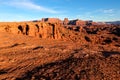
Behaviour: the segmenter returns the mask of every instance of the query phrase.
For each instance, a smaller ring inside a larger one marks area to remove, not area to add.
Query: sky
[[[100,21],[117,21],[119,20],[120,22],[120,0],[0,0],[0,22],[7,21],[22,21],[37,20],[41,20],[41,18],[60,18],[62,21],[64,18],[73,19],[88,20],[92,20],[97,22]]]

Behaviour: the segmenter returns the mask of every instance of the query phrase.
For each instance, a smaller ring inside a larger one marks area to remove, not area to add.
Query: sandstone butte
[[[77,19],[75,20],[68,20],[68,18],[61,20],[57,18],[44,18],[40,20],[39,20],[20,22],[0,22],[0,76],[0,80],[119,80],[120,78],[120,25],[111,24],[99,23],[91,21],[85,21]]]

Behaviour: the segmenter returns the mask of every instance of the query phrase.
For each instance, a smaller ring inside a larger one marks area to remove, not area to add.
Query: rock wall
[[[92,24],[89,26],[86,25],[86,26],[69,25],[64,25],[60,23],[56,23],[40,22],[12,22],[10,23],[0,23],[0,31],[1,31],[9,33],[17,34],[22,35],[26,35],[36,37],[43,39],[50,39],[63,40],[67,40],[65,41],[70,40],[76,42],[87,43],[85,42],[96,44],[96,43],[101,44],[107,44],[116,43],[116,44],[120,42],[120,26],[116,25],[92,25]]]
[[[69,39],[69,36],[75,35],[74,34],[72,31],[65,28],[64,28],[62,24],[58,23],[54,23],[40,22],[19,22],[17,23],[1,23],[0,26],[0,30],[6,32],[12,33],[14,34],[18,34],[31,36],[47,39]]]

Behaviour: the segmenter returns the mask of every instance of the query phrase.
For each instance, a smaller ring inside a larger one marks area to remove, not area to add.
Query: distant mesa
[[[92,23],[94,21],[91,20],[85,21],[77,19],[73,20],[69,20],[68,18],[64,18],[64,20],[63,21],[58,18],[42,18],[41,22],[45,22],[54,23],[60,23],[64,25],[73,25],[82,26],[87,24],[85,23]],[[37,21],[38,20],[34,21],[37,22]]]
[[[120,21],[112,21],[110,22],[105,22],[108,24],[120,24]]]
[[[56,23],[62,23],[62,21],[58,18],[42,18],[41,22],[42,21],[43,22]]]

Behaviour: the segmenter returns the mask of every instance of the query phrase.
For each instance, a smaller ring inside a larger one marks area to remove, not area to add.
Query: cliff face
[[[41,38],[56,38],[56,35],[55,34],[57,30],[55,29],[57,28],[55,24],[51,24],[42,22],[36,23],[29,22],[25,23],[7,23],[7,25],[3,25],[5,24],[1,25],[2,27],[2,31],[9,32],[16,34],[21,34],[25,35],[38,37]]]
[[[75,36],[73,35],[76,33],[68,29],[64,28],[64,26],[62,24],[58,23],[53,23],[39,22],[22,22],[20,23],[2,23],[0,24],[1,28],[0,26],[1,31],[12,33],[16,34],[20,34],[25,35],[37,37],[47,39],[64,39],[64,40],[66,39],[70,39],[71,36]]]
[[[81,26],[75,25],[68,25],[59,23],[55,23],[41,22],[12,22],[10,23],[0,23],[0,31],[1,31],[9,33],[24,35],[26,35],[36,37],[43,39],[48,39],[65,40],[70,40],[76,42],[86,43],[87,42],[97,44],[95,43],[102,44],[107,44],[111,43],[110,44],[115,42],[116,44],[119,43],[120,39],[119,40],[120,32],[120,26],[118,25],[109,25],[105,24],[103,25],[93,24]]]

